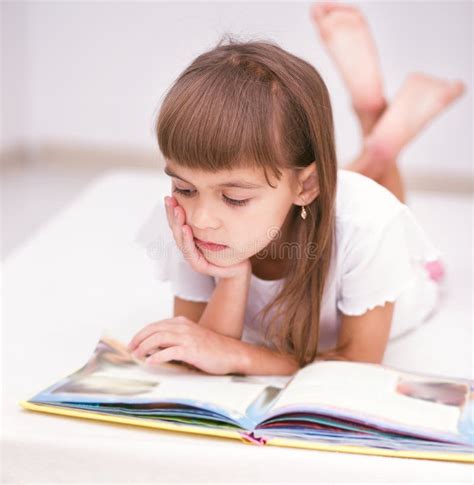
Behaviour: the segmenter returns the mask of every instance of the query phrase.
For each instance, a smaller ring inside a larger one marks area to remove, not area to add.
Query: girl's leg
[[[395,160],[387,169],[377,181],[377,182],[385,187],[389,190],[404,204],[406,200],[404,183],[399,169]]]
[[[363,136],[367,136],[378,119],[384,111],[387,105],[383,89],[383,82],[376,47],[367,22],[361,12],[354,6],[331,2],[319,2],[311,5],[310,16],[328,53],[333,60],[350,94],[352,106],[358,118]]]
[[[351,95],[352,106],[358,117],[363,137],[367,137],[388,106],[383,91],[383,83],[376,46],[370,31],[368,23],[359,10],[354,6],[328,2],[313,4],[311,8],[311,17],[319,33],[321,39],[339,71]],[[378,177],[377,182],[383,185],[398,197],[401,201],[405,200],[403,180],[394,159]],[[355,160],[344,168],[360,172],[360,164]],[[364,65],[364,69],[357,68]]]
[[[360,11],[356,7],[330,2],[312,4],[311,17],[319,31],[323,43],[336,64],[351,95],[353,107],[359,119],[364,141],[364,147],[359,157],[345,167],[368,176],[387,188],[403,202],[405,198],[403,182],[396,160],[403,147],[413,139],[422,128],[464,91],[464,85],[459,80],[451,83],[421,74],[412,74],[408,78],[388,108],[383,92],[383,86],[376,49],[368,25]]]
[[[375,44],[366,21],[360,12],[356,7],[330,2],[321,2],[311,6],[311,17],[329,54],[335,63],[351,95],[353,108],[358,116],[364,143],[360,156],[344,168],[359,172],[370,177],[389,190],[404,204],[405,192],[403,180],[397,164],[397,158],[404,146],[410,142],[435,116],[464,92],[464,84],[458,81],[451,83],[421,74],[412,74],[405,82],[389,107],[383,92],[383,84]],[[436,290],[445,275],[443,261],[431,261],[424,266],[431,281],[425,283]],[[429,294],[423,286],[423,297]]]
[[[370,177],[389,190],[404,204],[406,199],[405,187],[402,176],[398,167],[396,160],[393,160],[385,166],[385,170],[376,178]],[[359,168],[358,163],[358,158],[352,162],[346,165],[344,169],[353,171],[364,174]],[[378,162],[376,157],[374,157],[373,163],[377,164]],[[381,163],[385,164],[386,160]]]
[[[464,92],[464,84],[460,81],[449,82],[427,75],[419,73],[409,75],[394,98],[392,102],[375,124],[370,134],[364,141],[364,147],[359,157],[345,168],[359,172],[375,180],[385,186],[402,200],[404,196],[402,179],[396,163],[402,149],[410,142],[441,112]]]
[[[376,47],[367,22],[359,10],[353,6],[329,2],[313,4],[311,8],[311,17],[328,52],[335,63],[351,95],[352,106],[358,117],[363,137],[367,137],[388,106],[383,92],[383,82]],[[383,185],[398,197],[402,201],[406,200],[402,178],[394,159],[379,176],[377,182]],[[359,164],[356,160],[344,168],[351,170],[359,171]],[[357,68],[364,65],[364,69]]]

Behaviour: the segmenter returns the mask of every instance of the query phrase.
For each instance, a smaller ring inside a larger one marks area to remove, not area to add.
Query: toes
[[[418,90],[422,93],[425,93],[431,89],[434,85],[443,83],[442,81],[435,77],[422,72],[410,72],[406,77],[399,91],[400,92],[406,89],[414,89]]]
[[[466,86],[461,80],[450,81],[450,91],[452,95],[453,98],[459,96],[465,92]]]
[[[430,92],[440,105],[444,106],[465,92],[466,85],[460,80],[448,81],[420,72],[411,72],[406,78],[400,91],[404,91],[406,89],[413,89],[417,92],[426,97]]]
[[[333,35],[337,35],[339,31],[343,32],[347,31],[351,32],[367,28],[367,24],[365,19],[361,12],[355,7],[337,4],[314,4],[311,8],[310,16],[315,23],[324,41],[329,41]]]
[[[320,29],[324,28],[325,19],[327,15],[328,11],[327,5],[325,4],[316,3],[311,6],[310,11],[310,16],[312,20],[316,23],[319,28]]]
[[[321,20],[324,15],[324,6],[318,3],[316,3],[311,5],[310,10],[310,15],[313,19],[318,21]]]
[[[320,21],[324,19],[327,15],[333,12],[340,11],[345,11],[358,12],[357,9],[349,5],[341,4],[333,2],[319,2],[312,4],[310,9],[311,15],[315,20]]]
[[[462,94],[465,90],[465,85],[462,81],[457,80],[453,81],[445,81],[443,84],[443,88],[440,93],[440,101],[442,106],[449,104]]]

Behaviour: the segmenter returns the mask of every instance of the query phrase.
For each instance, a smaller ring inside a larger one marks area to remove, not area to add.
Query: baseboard
[[[403,176],[405,181],[406,190],[432,191],[469,194],[474,194],[474,176],[465,176],[449,174],[436,174],[411,171],[412,172],[403,172]]]
[[[45,144],[41,146],[40,155],[41,159],[53,163],[67,163],[96,164],[102,166],[122,166],[142,168],[158,169],[165,165],[158,149],[151,150],[123,147],[79,146],[53,144]]]
[[[96,167],[100,169],[118,167],[142,168],[160,170],[164,165],[164,161],[158,150],[150,150],[125,147],[111,147],[99,145],[85,145],[73,143],[55,142],[49,142],[33,145],[16,145],[0,152],[0,162],[4,167],[13,164],[40,163],[51,165],[92,168]]]
[[[61,166],[77,166],[102,169],[120,167],[140,168],[154,170],[161,170],[164,166],[164,161],[158,149],[154,150],[140,149],[132,147],[114,147],[87,145],[65,142],[49,142],[30,146],[22,145],[14,146],[0,152],[0,162],[3,168],[13,164],[39,163],[54,164]],[[450,192],[470,194],[474,194],[474,177],[446,174],[437,174],[405,170],[403,173],[406,190],[415,190]]]

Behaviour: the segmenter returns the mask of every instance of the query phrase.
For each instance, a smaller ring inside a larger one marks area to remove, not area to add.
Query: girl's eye
[[[173,192],[176,192],[180,194],[188,197],[192,195],[190,190],[180,189],[176,187],[174,189],[173,187]]]
[[[237,200],[229,198],[224,195],[223,196],[223,197],[226,203],[230,205],[237,206],[243,206],[247,204],[248,203],[248,199],[241,200]],[[190,197],[193,195],[193,191],[184,189],[180,189],[176,187],[173,190],[173,192],[176,192],[186,197]]]
[[[246,205],[248,202],[248,200],[247,199],[241,200],[237,200],[229,198],[224,195],[223,196],[224,200],[231,205],[242,206]]]

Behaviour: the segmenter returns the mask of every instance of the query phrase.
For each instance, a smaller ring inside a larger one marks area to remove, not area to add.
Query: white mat
[[[29,240],[10,255],[3,268],[4,298],[3,359],[3,483],[46,482],[50,483],[161,482],[304,482],[432,481],[471,482],[473,469],[468,465],[353,455],[271,447],[255,447],[230,440],[143,429],[34,413],[21,409],[18,403],[82,367],[90,356],[104,328],[125,341],[146,324],[172,315],[172,297],[169,283],[154,281],[148,257],[133,241],[138,228],[154,205],[169,189],[169,180],[148,172],[120,170],[102,176],[89,185],[72,204],[64,209]],[[390,365],[420,371],[472,378],[472,197],[412,194],[409,203],[429,233],[447,255],[449,296],[432,320],[411,334],[391,344],[387,350],[385,362]]]

